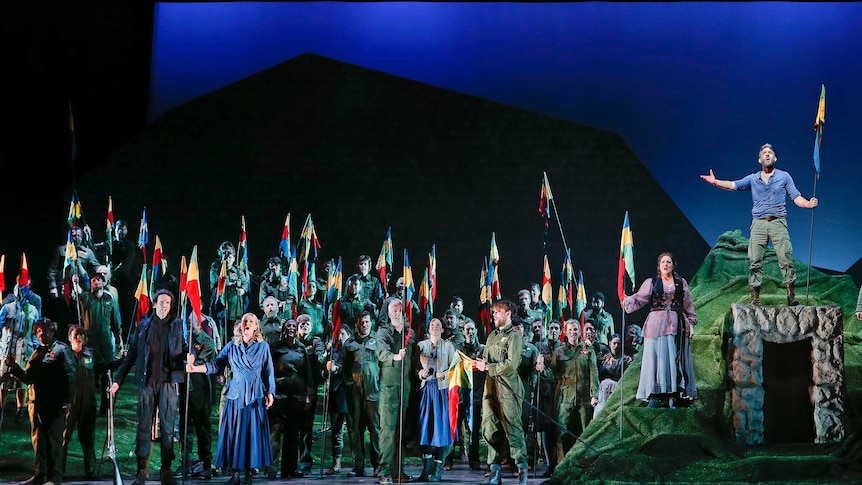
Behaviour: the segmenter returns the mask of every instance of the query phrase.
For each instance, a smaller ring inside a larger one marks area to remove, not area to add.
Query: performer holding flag
[[[750,261],[749,272],[749,284],[752,304],[760,305],[760,291],[763,280],[762,264],[769,241],[772,241],[783,277],[783,285],[787,291],[787,302],[789,306],[800,305],[795,296],[795,284],[796,274],[792,257],[792,249],[787,222],[786,197],[790,197],[798,207],[813,209],[819,204],[817,198],[806,199],[796,187],[790,174],[774,167],[778,160],[772,145],[766,142],[759,150],[758,162],[761,166],[761,170],[736,181],[717,179],[712,170],[706,175],[699,176],[709,184],[731,191],[751,190],[753,203],[751,231],[748,252]]]

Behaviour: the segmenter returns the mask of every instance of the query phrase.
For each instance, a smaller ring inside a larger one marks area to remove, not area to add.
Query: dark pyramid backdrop
[[[251,271],[262,273],[267,257],[275,255],[285,215],[290,212],[292,240],[295,244],[306,215],[311,212],[322,246],[321,259],[344,256],[345,276],[354,273],[357,255],[368,252],[375,260],[388,226],[392,226],[397,273],[401,272],[403,248],[408,248],[417,288],[432,244],[437,244],[440,313],[454,293],[464,296],[469,314],[474,312],[479,272],[494,230],[500,252],[501,284],[505,297],[515,298],[517,290],[541,278],[543,226],[537,210],[543,171],[547,171],[576,271],[583,270],[587,291],[604,290],[613,312],[619,244],[624,214],[628,209],[634,233],[636,268],[652,274],[658,252],[669,250],[677,254],[683,275],[694,272],[710,248],[618,135],[317,56],[307,53],[171,110],[108,157],[107,161],[80,181],[78,190],[96,233],[100,233],[108,194],[113,196],[115,216],[130,220],[132,234],[137,232],[142,206],[147,205],[151,252],[157,233],[174,270],[197,243],[204,273],[221,240],[238,241],[241,214],[247,218]],[[554,282],[558,283],[564,251],[556,221],[551,223],[548,250]]]

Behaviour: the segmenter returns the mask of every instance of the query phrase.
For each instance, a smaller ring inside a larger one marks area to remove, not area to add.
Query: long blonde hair
[[[233,332],[233,341],[236,346],[242,343],[242,323],[247,317],[252,319],[255,323],[257,327],[251,341],[263,342],[264,338],[260,329],[260,325],[259,318],[254,314],[249,312],[244,314],[235,324]]]

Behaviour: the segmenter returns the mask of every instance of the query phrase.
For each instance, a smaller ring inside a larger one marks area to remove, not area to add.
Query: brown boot
[[[760,288],[758,287],[751,286],[750,288],[751,304],[754,305],[759,305],[760,303]]]
[[[790,283],[786,285],[788,306],[797,306],[801,303],[797,300],[795,296],[795,292],[794,283]]]

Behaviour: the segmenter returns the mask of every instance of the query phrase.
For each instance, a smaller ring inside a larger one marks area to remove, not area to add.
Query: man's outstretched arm
[[[716,178],[712,169],[711,168],[708,175],[699,175],[702,179],[711,185],[719,187],[726,190],[732,191],[736,189],[735,183],[733,181],[725,180],[720,180]]]

